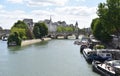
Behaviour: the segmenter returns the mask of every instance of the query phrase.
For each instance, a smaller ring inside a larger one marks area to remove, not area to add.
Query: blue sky
[[[80,28],[89,27],[91,27],[90,26],[92,19],[97,17],[96,13],[98,4],[101,2],[105,2],[105,0],[0,0],[0,26],[4,28],[2,29],[10,29],[17,20],[23,20],[25,18],[29,18],[33,19],[34,22],[36,22],[40,20],[49,19],[51,15],[53,22],[58,21],[66,21],[67,24],[75,24],[76,20],[78,23]]]

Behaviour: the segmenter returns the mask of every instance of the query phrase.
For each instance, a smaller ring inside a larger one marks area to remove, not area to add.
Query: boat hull
[[[114,74],[98,66],[98,64],[99,64],[101,63],[96,63],[96,61],[93,61],[92,64],[92,70],[97,73],[103,76],[118,76]]]

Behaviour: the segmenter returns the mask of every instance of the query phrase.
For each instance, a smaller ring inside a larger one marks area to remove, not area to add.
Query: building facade
[[[57,31],[57,27],[60,26],[65,26],[63,27],[69,26],[77,28],[78,31],[78,23],[76,22],[75,26],[72,24],[68,25],[65,21],[61,21],[53,22],[51,16],[50,19],[46,19],[42,21],[43,20],[37,21],[39,22],[43,22],[47,25],[48,29],[48,32],[56,32]],[[31,31],[32,31],[35,23],[34,23],[32,19],[24,19],[23,22],[25,22],[28,26]]]
[[[29,29],[32,31],[34,26],[33,19],[24,19],[23,22],[27,24]]]

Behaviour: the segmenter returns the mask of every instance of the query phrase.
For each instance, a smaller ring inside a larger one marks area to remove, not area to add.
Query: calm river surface
[[[0,76],[101,76],[93,72],[92,71],[91,65],[86,62],[82,54],[80,54],[79,47],[79,46],[73,44],[73,42],[76,40],[50,40],[52,41],[44,42],[28,46],[22,47],[14,47],[8,48],[7,46],[7,42],[5,41],[0,41]]]

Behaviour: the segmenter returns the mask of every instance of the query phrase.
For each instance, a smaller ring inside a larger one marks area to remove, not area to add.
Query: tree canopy
[[[20,45],[21,44],[21,40],[30,39],[34,38],[33,37],[33,34],[32,33],[26,24],[22,21],[18,20],[12,27],[10,31],[11,31],[10,36],[8,38],[8,44],[12,42],[16,42],[17,45]]]
[[[74,27],[68,26],[63,26],[61,25],[57,27],[57,32],[73,32],[74,31]]]
[[[104,26],[108,32],[108,33],[112,34],[116,34],[120,33],[120,20],[119,22],[120,18],[120,0],[107,0],[106,3],[100,3],[98,7],[98,13],[97,13],[102,22]]]
[[[106,0],[106,3],[100,3],[98,6],[97,14],[99,17],[95,19],[94,18],[91,24],[91,28],[94,35],[99,39],[101,39],[105,41],[107,37],[109,40],[110,36],[110,35],[114,34],[118,35],[120,32],[120,20],[119,22],[120,18],[120,0]]]
[[[22,21],[18,20],[13,26],[11,29],[11,33],[16,32],[17,32],[21,39],[33,39],[34,37],[33,33],[32,32],[29,28],[27,24],[26,24]]]
[[[35,23],[33,30],[33,31],[35,38],[41,38],[48,34],[48,28],[45,23]]]

